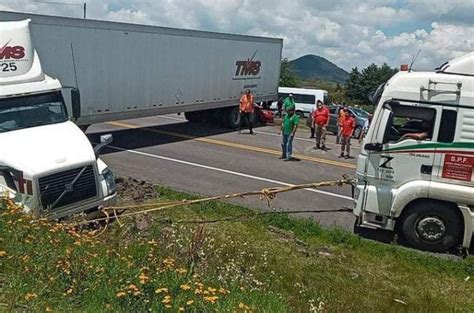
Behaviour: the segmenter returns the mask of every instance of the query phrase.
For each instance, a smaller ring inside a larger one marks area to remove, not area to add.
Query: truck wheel
[[[229,128],[231,129],[235,129],[239,127],[240,125],[240,114],[238,105],[233,107],[227,108],[223,113],[224,125]]]
[[[358,139],[359,139],[361,135],[362,129],[360,126],[357,126],[354,131],[353,136],[353,138]]]
[[[301,111],[297,111],[294,113],[300,117],[300,118],[304,118],[304,113]]]
[[[196,112],[185,112],[184,114],[186,119],[190,122],[200,122],[201,120],[201,115],[199,111],[194,111]]]
[[[417,249],[435,252],[448,252],[454,250],[461,242],[463,228],[463,223],[462,218],[454,205],[438,201],[427,200],[422,202],[418,202],[409,207],[407,213],[402,217],[400,230],[402,238],[411,246]]]

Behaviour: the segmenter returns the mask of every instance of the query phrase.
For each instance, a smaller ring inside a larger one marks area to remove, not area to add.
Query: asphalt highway
[[[101,134],[109,133],[113,134],[114,140],[110,148],[104,151],[102,158],[117,175],[130,177],[205,196],[212,196],[238,192],[258,190],[267,187],[282,186],[339,179],[345,174],[353,177],[355,168],[356,159],[339,159],[340,147],[335,144],[335,136],[328,135],[328,151],[316,150],[314,139],[309,139],[309,132],[302,130],[298,132],[294,144],[294,155],[300,160],[285,162],[280,159],[280,139],[277,126],[256,127],[256,135],[250,135],[246,129],[242,134],[215,125],[192,123],[187,122],[182,115],[167,115],[93,125],[89,129],[87,133],[91,140],[96,142]],[[232,200],[231,201],[245,206],[265,210],[309,210],[350,208],[352,204],[350,186],[311,190],[303,190],[282,194],[272,201],[271,206],[257,197]],[[310,216],[326,226],[338,225],[351,230],[355,219],[351,213],[329,213],[317,214],[310,213],[297,216]],[[357,156],[359,149],[357,141],[353,140],[353,155]]]

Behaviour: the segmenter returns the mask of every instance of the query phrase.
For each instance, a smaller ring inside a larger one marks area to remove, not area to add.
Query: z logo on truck
[[[235,77],[250,76],[256,76],[260,73],[261,65],[262,65],[261,61],[258,61],[254,60],[255,57],[258,51],[255,51],[255,52],[252,57],[247,59],[248,60],[240,61],[236,61],[235,66],[236,64],[236,68]],[[234,78],[237,79],[246,79],[244,78]]]

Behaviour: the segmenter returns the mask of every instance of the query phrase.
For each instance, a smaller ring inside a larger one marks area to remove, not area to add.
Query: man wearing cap
[[[295,108],[295,102],[293,96],[294,95],[290,93],[284,100],[283,104],[283,108],[286,113],[288,113],[288,112],[291,107]]]
[[[241,117],[240,122],[239,133],[240,133],[243,127],[243,123],[246,122],[252,135],[254,134],[252,127],[252,121],[251,117],[254,111],[254,98],[249,89],[247,89],[245,93],[241,96],[240,101],[240,109],[239,109]]]
[[[279,159],[284,159],[284,161],[290,161],[292,158],[292,150],[293,140],[298,127],[299,121],[299,116],[295,114],[295,107],[289,107],[288,112],[285,116],[281,127],[280,132],[282,135],[282,141],[281,145],[282,149],[282,155]]]
[[[315,111],[314,109],[313,116],[313,123],[312,127],[315,128],[316,136],[316,148],[326,150],[325,144],[326,138],[326,128],[329,122],[330,113],[328,108],[324,105],[322,101],[318,100],[317,103],[317,107]]]

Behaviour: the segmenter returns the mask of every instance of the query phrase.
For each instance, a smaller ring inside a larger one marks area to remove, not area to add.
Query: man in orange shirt
[[[249,89],[247,89],[245,93],[241,96],[240,101],[240,113],[241,117],[240,122],[240,126],[239,133],[240,133],[243,127],[243,123],[246,122],[252,135],[254,134],[252,126],[252,120],[251,118],[254,111],[254,98]]]
[[[325,145],[326,137],[326,126],[328,126],[330,113],[328,108],[321,102],[323,101],[318,100],[316,109],[313,113],[313,123],[312,127],[315,128],[316,134],[316,148],[318,149],[322,148],[324,150],[326,149]]]
[[[345,119],[345,117],[348,111],[347,106],[347,104],[343,103],[343,107],[339,109],[338,113],[338,117],[337,121],[338,125],[338,130],[336,140],[336,144],[338,144],[340,143],[342,127]]]
[[[347,111],[342,127],[341,134],[341,151],[340,158],[345,157],[346,159],[351,158],[350,153],[350,141],[354,131],[356,127],[356,121],[354,117],[350,111]],[[346,154],[344,157],[344,152],[346,152]]]

